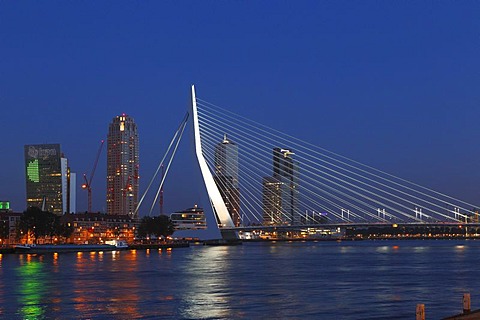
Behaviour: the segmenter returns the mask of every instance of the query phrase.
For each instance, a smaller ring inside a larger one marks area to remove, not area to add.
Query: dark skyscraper
[[[297,170],[295,163],[292,157],[294,153],[287,149],[273,148],[273,176],[263,178],[263,216],[264,224],[299,224],[298,199],[298,193]]]
[[[43,144],[39,145],[24,145],[25,154],[26,186],[27,206],[34,206],[59,215],[64,213],[67,209],[67,196],[63,193],[67,192],[66,181],[62,175],[62,162],[66,163],[66,159],[62,160],[59,144]]]
[[[226,137],[228,136],[225,133],[223,141],[217,144],[215,148],[214,162],[215,166],[215,176],[214,178],[217,185],[235,226],[239,226],[241,224],[240,213],[240,196],[238,180],[238,146]]]
[[[137,127],[133,119],[125,114],[113,118],[112,122],[109,126],[109,130],[107,138],[107,214],[127,215],[133,218],[138,201],[139,175],[139,144]]]

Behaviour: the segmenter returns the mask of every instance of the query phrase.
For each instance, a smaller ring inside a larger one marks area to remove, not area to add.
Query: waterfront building
[[[287,149],[273,148],[273,175],[270,177],[264,177],[262,185],[263,186],[262,193],[263,224],[267,225],[286,224],[296,224],[300,223],[300,217],[298,209],[298,193],[297,168],[293,158],[294,153]]]
[[[72,182],[72,174],[68,166],[68,161],[61,153],[60,148],[60,144],[42,144],[38,145],[24,145],[25,159],[26,185],[27,207],[34,206],[59,215],[68,212],[75,212],[75,178]]]
[[[238,170],[238,147],[235,143],[228,139],[226,133],[223,140],[215,146],[214,160],[215,172],[214,178],[224,202],[235,226],[240,226],[241,222],[240,215],[240,196]]]
[[[80,244],[101,244],[109,240],[122,240],[130,243],[134,241],[135,237],[135,233],[140,223],[138,219],[133,219],[125,215],[109,215],[102,213],[79,213],[75,214],[67,214],[62,217],[62,223],[73,227],[73,231],[68,241],[71,243]]]
[[[8,209],[0,210],[0,247],[12,245],[16,243],[17,235],[17,227],[21,217],[22,213],[14,212]]]
[[[189,208],[185,210],[173,213],[170,216],[171,221],[175,224],[175,230],[203,230],[207,228],[206,219],[203,209],[196,205],[192,208]]]
[[[139,177],[139,141],[137,129],[134,119],[125,114],[114,117],[110,124],[107,139],[107,214],[112,215],[127,215],[133,218],[135,214],[135,210],[138,203]]]

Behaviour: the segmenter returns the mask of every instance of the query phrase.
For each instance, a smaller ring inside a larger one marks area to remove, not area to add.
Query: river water
[[[238,246],[194,246],[169,250],[134,250],[98,253],[68,253],[35,255],[23,254],[0,254],[0,319],[338,319],[414,319],[416,303],[425,303],[427,319],[438,319],[461,312],[463,292],[471,292],[473,309],[480,307],[480,241],[466,240],[404,240],[398,241],[289,242],[248,243]]]

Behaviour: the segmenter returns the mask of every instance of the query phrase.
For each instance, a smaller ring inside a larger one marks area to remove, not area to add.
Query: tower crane
[[[82,184],[82,189],[86,189],[88,193],[88,212],[91,212],[92,202],[92,191],[91,186],[92,180],[94,176],[97,165],[102,149],[104,142],[102,139],[98,150],[96,156],[91,173],[89,179],[87,179],[87,176],[85,172],[83,176],[85,182],[86,183]]]

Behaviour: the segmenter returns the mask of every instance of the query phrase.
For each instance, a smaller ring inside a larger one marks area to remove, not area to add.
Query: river
[[[237,246],[194,246],[169,250],[133,250],[97,253],[6,254],[0,255],[0,318],[5,319],[339,319],[414,319],[416,303],[425,303],[426,319],[438,319],[461,312],[463,292],[471,292],[473,309],[480,307],[480,280],[478,271],[480,264],[480,241],[468,240],[394,240],[386,241],[298,242],[247,243]]]

